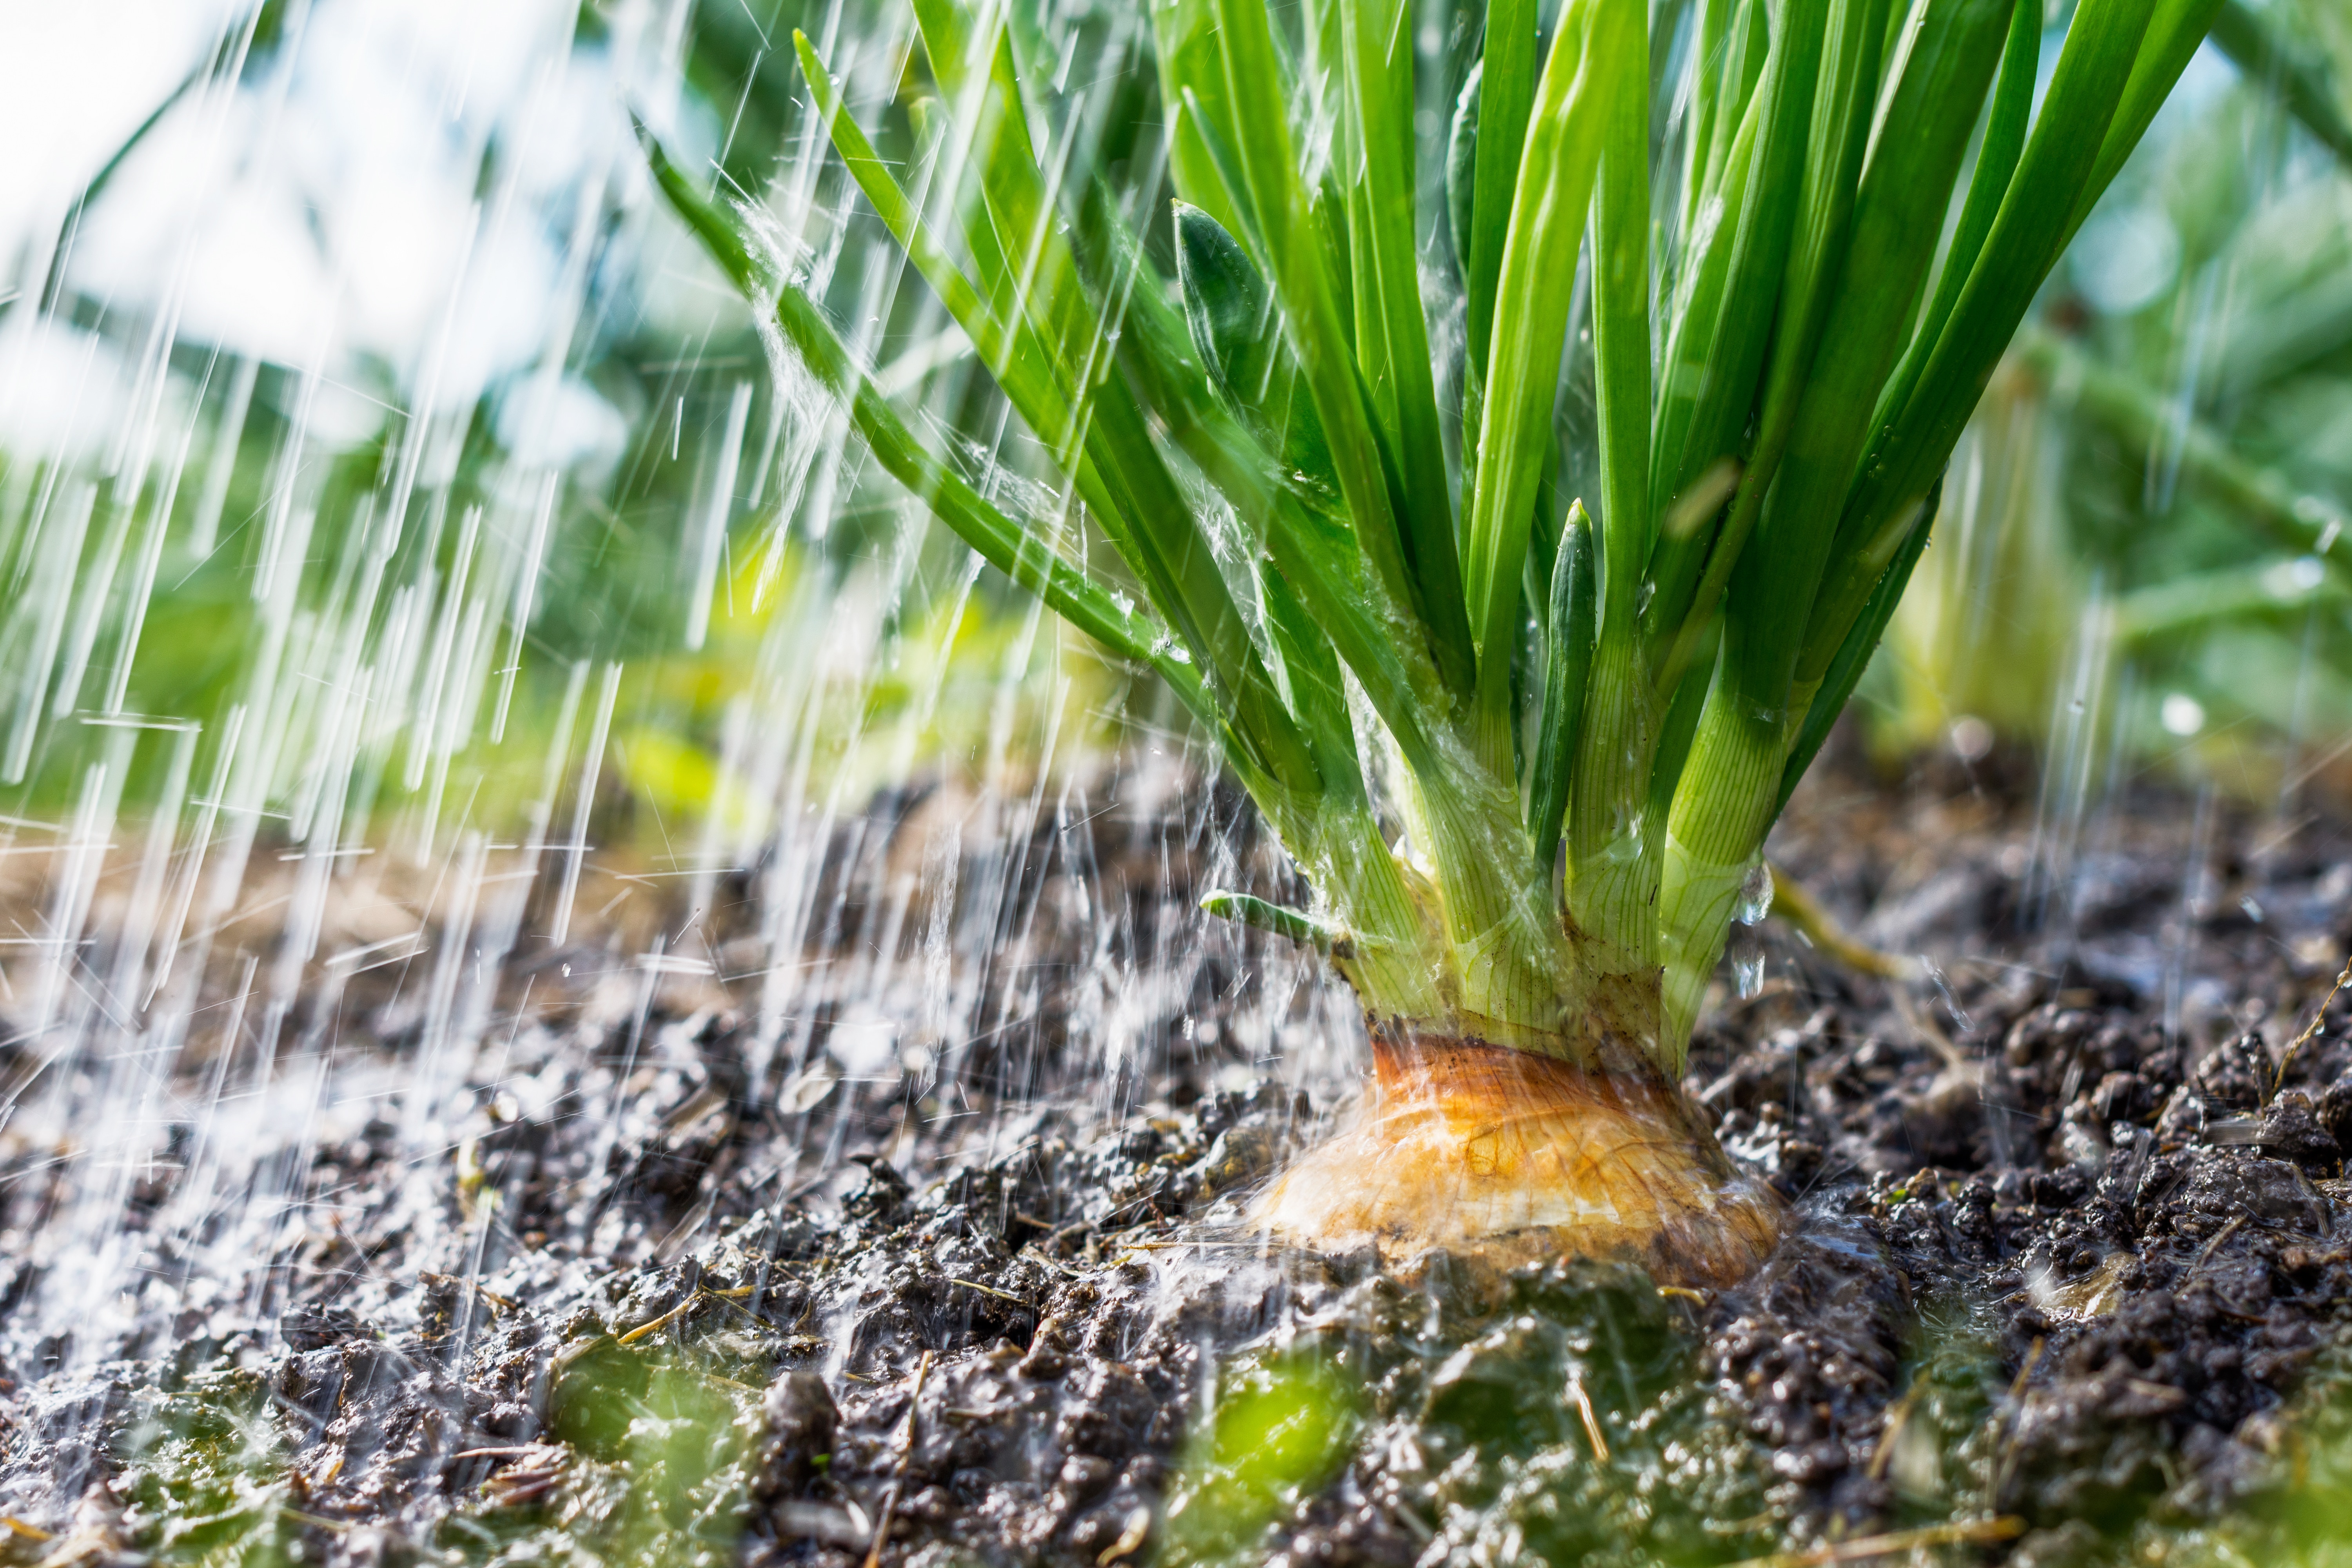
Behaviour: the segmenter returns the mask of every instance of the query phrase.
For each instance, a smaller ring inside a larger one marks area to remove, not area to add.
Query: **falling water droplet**
[[[1764,955],[1760,950],[1735,956],[1733,967],[1738,995],[1743,1000],[1752,999],[1761,992],[1764,968]]]
[[[1730,930],[1726,943],[1726,954],[1736,995],[1742,1000],[1750,1000],[1759,995],[1762,988],[1767,956],[1761,935],[1753,929],[1753,923],[1743,919]]]
[[[1769,867],[1759,858],[1749,869],[1740,887],[1738,900],[1734,910],[1733,919],[1741,926],[1753,926],[1760,922],[1769,911],[1773,897],[1773,878]]]

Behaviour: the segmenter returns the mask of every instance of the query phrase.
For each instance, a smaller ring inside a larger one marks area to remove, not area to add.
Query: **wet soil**
[[[1952,1542],[1970,1561],[2149,1561],[2291,1495],[2311,1456],[2303,1433],[2352,1297],[2350,995],[2304,1038],[2352,939],[2352,824],[2148,790],[2087,822],[2042,809],[2032,784],[1980,766],[1882,786],[1835,772],[1807,784],[1773,845],[1777,858],[1867,942],[1932,961],[1921,984],[1893,986],[1830,963],[1775,922],[1739,934],[1686,1081],[1730,1153],[1791,1199],[1801,1221],[1763,1272],[1735,1291],[1661,1291],[1635,1273],[1560,1264],[1498,1279],[1439,1259],[1267,1255],[1237,1224],[1251,1185],[1344,1110],[1344,1071],[1272,1073],[1271,1042],[1311,1033],[1340,1060],[1361,1046],[1336,989],[1298,984],[1307,961],[1257,934],[1204,926],[1192,906],[1214,879],[1284,892],[1282,872],[1231,798],[1162,790],[1045,814],[1001,879],[1008,918],[970,1037],[876,1054],[850,971],[782,1048],[761,1038],[727,956],[757,926],[753,876],[703,929],[709,965],[641,963],[639,933],[519,956],[437,1142],[383,1114],[330,1117],[289,1155],[293,1223],[228,1276],[173,1199],[189,1161],[155,1160],[121,1188],[120,1231],[151,1285],[126,1329],[29,1320],[72,1258],[43,1257],[40,1236],[84,1195],[61,1190],[55,1148],[12,1144],[0,1181],[0,1308],[13,1314],[0,1414],[0,1552],[27,1561],[898,1563],[1712,1562]],[[818,868],[814,946],[920,945],[924,911],[868,900],[876,868],[919,861],[936,898],[971,897],[920,847],[945,795],[910,793],[835,832]],[[380,974],[343,997],[336,1070],[415,1070],[430,988]],[[1098,1040],[1106,974],[1129,1006],[1117,1063]]]

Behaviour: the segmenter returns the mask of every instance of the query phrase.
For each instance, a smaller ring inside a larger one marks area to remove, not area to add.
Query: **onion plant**
[[[1276,1233],[1325,1243],[1477,1244],[1632,1257],[1685,1279],[1737,1277],[1776,1234],[1773,1201],[1738,1177],[1672,1086],[1729,923],[1763,896],[1762,841],[1849,694],[1922,548],[1941,471],[2000,355],[2043,279],[2198,46],[2219,0],[2080,0],[2045,82],[2041,0],[1493,0],[1446,149],[1444,224],[1416,211],[1413,13],[1403,0],[1308,0],[1278,31],[1262,0],[1150,0],[1172,195],[1163,271],[1153,225],[1068,161],[1042,81],[992,0],[913,0],[935,97],[918,105],[919,159],[898,168],[878,156],[815,48],[795,37],[812,100],[850,174],[1065,481],[1049,504],[1018,508],[927,447],[866,376],[753,204],[716,202],[649,144],[664,192],[888,470],[985,558],[1117,653],[1156,671],[1202,723],[1317,895],[1303,911],[1227,896],[1215,907],[1323,947],[1367,1014],[1380,1091],[1363,1125],[1285,1174],[1258,1209]],[[1598,483],[1565,509],[1554,505],[1564,349],[1589,326]],[[1433,296],[1458,286],[1462,335],[1433,328]],[[1108,540],[1122,574],[1087,554],[1081,518]]]

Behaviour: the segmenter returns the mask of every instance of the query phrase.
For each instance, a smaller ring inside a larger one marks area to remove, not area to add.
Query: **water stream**
[[[2043,991],[2005,990],[1982,943],[1969,979],[1902,1003],[1843,988],[1750,900],[1705,1075],[1744,1121],[1726,1136],[1810,1205],[1801,1240],[1749,1298],[1694,1307],[1633,1279],[1553,1269],[1502,1285],[1397,1275],[1377,1259],[1272,1260],[1239,1229],[1236,1193],[1346,1108],[1364,1048],[1351,1002],[1312,953],[1203,917],[1203,890],[1296,883],[1176,705],[1017,596],[888,484],[650,193],[630,116],[746,191],[886,389],[981,485],[1055,502],[1024,433],[831,160],[790,60],[798,25],[945,201],[902,110],[913,25],[903,6],[304,1],[62,15],[15,54],[79,92],[26,88],[26,181],[0,205],[0,1367],[12,1384],[0,1552],[66,1561],[736,1561],[812,1542],[841,1560],[992,1497],[1047,1556],[1255,1562],[1275,1520],[1334,1561],[1741,1561],[1791,1545],[1833,1562],[1845,1519],[1876,1518],[1900,1551],[1965,1553],[2068,1525],[2014,1513],[2021,1373],[1985,1292],[1905,1300],[1885,1236],[1910,1173],[1855,1163],[1933,1130],[1824,1149],[1796,1123],[1843,1073],[1916,1120],[1966,1078],[1990,1175],[2105,1071],[2023,1112],[1979,1080],[2034,1007],[2159,1015],[2157,1047],[2206,1045],[2324,986],[2352,860],[2308,807],[2352,712],[2342,640],[2306,582],[2196,643],[2145,638],[2147,581],[2030,579],[2083,502],[2065,390],[2023,388],[1964,446],[1930,580],[1870,697],[1972,767],[2042,744],[2036,804],[1958,879],[1870,889],[1856,910],[1946,937],[1977,892]],[[2163,300],[2175,429],[2123,486],[2151,519],[2191,504],[2184,423],[2291,358],[2257,255],[2315,167],[2204,69],[2158,128],[2161,151],[2210,109],[2259,144],[2242,241],[2175,233],[2162,279],[2125,274],[2164,248],[2078,252],[2076,286],[2126,336]],[[1148,194],[1140,16],[1057,3],[1024,16],[1024,46],[1060,62],[1040,131],[1067,184],[1113,169]],[[2132,836],[2159,731],[2195,784],[2189,833]],[[1417,38],[1431,142],[1475,28],[1433,5]],[[2235,1551],[2223,1524],[2103,1521],[2102,1552]],[[2287,961],[2275,975],[2221,952],[2224,883]],[[2039,649],[2020,699],[1986,679],[2021,634]],[[1844,1006],[1852,1035],[1802,1034],[1812,1004]],[[1434,265],[1427,287],[1441,338],[1461,306]],[[1787,1121],[1749,1068],[1780,1052]],[[2340,235],[2294,250],[2323,281]],[[2217,802],[2273,802],[2257,835]],[[2162,923],[2101,917],[2160,899]]]

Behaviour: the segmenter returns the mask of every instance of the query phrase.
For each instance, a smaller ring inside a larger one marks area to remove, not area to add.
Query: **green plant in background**
[[[1433,1115],[1387,1129],[1397,1179],[1359,1198],[1320,1190],[1312,1161],[1276,1190],[1272,1220],[1299,1233],[1474,1234],[1552,1215],[1529,1191],[1596,1181],[1649,1216],[1627,1230],[1557,1218],[1566,1246],[1648,1248],[1698,1273],[1737,1273],[1772,1226],[1691,1126],[1641,1086],[1678,1066],[1706,980],[1758,877],[1761,840],[1848,696],[1917,557],[1938,477],[2011,333],[2202,38],[2215,0],[2088,0],[2075,12],[2040,101],[2041,12],[1992,0],[1715,0],[1650,21],[1632,0],[1570,0],[1543,36],[1532,0],[1494,5],[1447,162],[1467,340],[1462,364],[1431,348],[1413,197],[1413,31],[1401,5],[1349,0],[1308,5],[1291,37],[1242,0],[1166,0],[1150,17],[1174,194],[1177,308],[1117,195],[1065,162],[1035,63],[1003,10],[924,0],[915,11],[937,99],[916,108],[919,156],[905,180],[876,153],[813,45],[796,42],[819,115],[860,188],[1020,416],[1063,488],[1038,505],[995,500],[924,446],[858,367],[755,208],[724,211],[655,150],[662,187],[888,469],[983,556],[1117,653],[1156,669],[1201,720],[1320,896],[1308,915],[1370,1017],[1384,1077],[1425,1092]],[[1561,518],[1549,498],[1563,346],[1590,318],[1598,484]],[[1536,1115],[1500,1169],[1437,1124],[1481,1096]],[[1687,1155],[1628,1179],[1623,1160],[1574,1152],[1663,1121]],[[1143,605],[1086,558],[1078,513],[1101,529]]]
[[[69,819],[93,787],[129,812],[176,814],[220,783],[231,821],[268,817],[264,834],[434,854],[467,830],[518,839],[565,794],[591,788],[594,841],[609,849],[674,854],[707,805],[722,803],[725,847],[753,846],[772,826],[772,780],[743,777],[746,703],[772,714],[804,704],[813,787],[859,795],[913,765],[1022,772],[1060,740],[1091,745],[1117,728],[1122,676],[1034,626],[1032,605],[975,574],[968,553],[944,541],[901,545],[898,497],[877,507],[848,479],[829,491],[824,526],[795,530],[803,500],[744,307],[724,288],[692,289],[709,265],[662,213],[599,181],[579,189],[508,191],[516,208],[579,201],[596,221],[563,224],[584,281],[560,364],[510,373],[446,407],[411,399],[397,368],[374,362],[299,369],[198,341],[169,342],[134,303],[87,296],[64,247],[39,295],[0,296],[0,326],[60,335],[100,361],[138,353],[157,390],[153,405],[98,449],[0,448],[0,788],[16,834]],[[89,183],[68,226],[103,214],[194,99],[270,91],[278,72],[299,74],[270,9],[248,37],[239,24]],[[605,443],[584,454],[530,436],[547,388],[610,422]],[[853,601],[871,608],[810,662],[780,633]],[[696,75],[713,99],[735,100],[742,146],[770,135],[767,100]],[[583,11],[570,67],[616,46],[601,12]],[[526,162],[489,132],[480,178],[493,194]],[[613,753],[592,763],[570,754],[603,733]],[[598,727],[604,675],[618,668],[608,711]]]
[[[761,1434],[761,1393],[773,1370],[763,1358],[721,1348],[623,1347],[607,1341],[577,1346],[556,1376],[548,1445],[497,1451],[489,1479],[437,1526],[436,1545],[449,1562],[483,1564],[531,1563],[719,1565],[735,1561],[751,1509]],[[126,1425],[113,1453],[121,1467],[120,1538],[68,1536],[46,1550],[74,1558],[133,1548],[155,1563],[268,1568],[314,1559],[322,1538],[349,1526],[315,1510],[280,1426],[287,1418],[258,1373],[202,1373],[173,1391],[150,1394]]]
[[[761,1428],[760,1395],[774,1371],[764,1358],[720,1350],[632,1347],[593,1342],[576,1347],[556,1379],[549,1433],[559,1443],[538,1455],[552,1473],[506,1477],[476,1504],[442,1522],[439,1544],[467,1563],[490,1563],[559,1562],[678,1564],[685,1568],[718,1568],[737,1559],[751,1508]]]
[[[1267,1525],[1328,1484],[1347,1462],[1362,1420],[1359,1391],[1344,1369],[1307,1348],[1237,1363],[1223,1370],[1213,1408],[1190,1435],[1171,1487],[1160,1558],[1171,1564],[1247,1560]]]
[[[867,605],[801,698],[814,706],[813,776],[857,796],[919,763],[972,767],[995,745],[1023,759],[1048,753],[1048,734],[1100,743],[1116,727],[1122,678],[1078,647],[1034,632],[1030,605],[976,577],[961,549],[875,550],[898,520],[850,489],[814,539],[788,533],[796,502],[753,474],[767,411],[747,379],[754,345],[739,320],[730,353],[698,355],[659,321],[585,331],[572,370],[613,408],[636,414],[625,448],[552,472],[519,446],[500,407],[528,389],[508,383],[438,421],[436,468],[413,489],[406,527],[387,525],[410,423],[373,412],[360,435],[321,433],[305,405],[338,394],[312,374],[188,343],[168,350],[167,426],[187,444],[184,471],[104,474],[102,459],[0,450],[0,790],[27,822],[68,816],[94,763],[129,763],[125,808],[178,807],[172,792],[180,728],[122,731],[115,721],[201,728],[181,790],[233,763],[256,769],[251,801],[301,832],[326,776],[347,779],[352,837],[413,847],[465,826],[513,836],[579,776],[568,752],[589,738],[606,668],[620,667],[594,813],[600,845],[667,853],[674,831],[719,800],[728,843],[758,842],[773,804],[740,775],[726,733],[755,692],[772,700],[775,631],[856,601]],[[718,435],[731,428],[742,477],[715,501]],[[278,595],[259,593],[278,553],[293,561]],[[859,736],[897,725],[904,742],[859,748]],[[58,309],[121,332],[63,291]],[[679,546],[715,516],[709,548]],[[0,300],[0,321],[33,304]]]
[[[2278,1443],[2267,1485],[2257,1490],[2242,1511],[2191,1542],[2179,1555],[2189,1563],[2279,1564],[2283,1568],[2335,1568],[2352,1560],[2352,1528],[2348,1528],[2342,1510],[2346,1486],[2352,1483],[2352,1385],[2341,1351],[2328,1351],[2313,1369],[2302,1393],[2271,1429]]]
[[[2037,384],[2012,366],[1990,387],[1958,453],[1958,471],[1941,498],[1937,529],[1888,629],[1886,651],[1871,678],[1883,702],[1874,714],[1873,749],[1899,757],[1952,740],[1966,753],[1995,735],[2042,735],[2050,724],[2052,698],[2066,679],[2068,653],[2085,606],[2083,565],[2070,549],[2058,516],[2060,468]]]
[[[300,1493],[287,1478],[288,1455],[265,1380],[258,1373],[235,1370],[200,1373],[172,1392],[154,1394],[128,1426],[120,1456],[126,1467],[117,1491],[123,1503],[122,1531],[156,1560],[168,1563],[227,1563],[267,1568],[300,1562],[303,1534],[313,1522],[299,1510]],[[119,1550],[121,1544],[68,1539],[47,1549],[59,1556]]]
[[[2243,0],[2225,0],[2211,24],[2211,40],[2251,79],[2276,96],[2282,108],[2348,169],[2352,169],[2352,121],[2329,80],[2328,55],[2341,58],[2352,45],[2342,11],[2319,0],[2281,0],[2259,9]],[[2315,48],[2306,47],[2296,32],[2319,33]]]
[[[2345,214],[2352,201],[2352,152],[2336,88],[2352,57],[2336,7],[2225,5],[2210,35],[2220,52],[2129,165],[2014,349],[1956,463],[1937,535],[1888,637],[1896,658],[1877,682],[1874,744],[1895,753],[1942,740],[1955,721],[1981,721],[1971,744],[1997,733],[2066,750],[2075,731],[2133,759],[2169,759],[2238,793],[2267,799],[2309,772],[2294,753],[2352,723],[2352,640],[2340,609],[2347,590],[2346,429],[2352,425],[2352,261]]]

